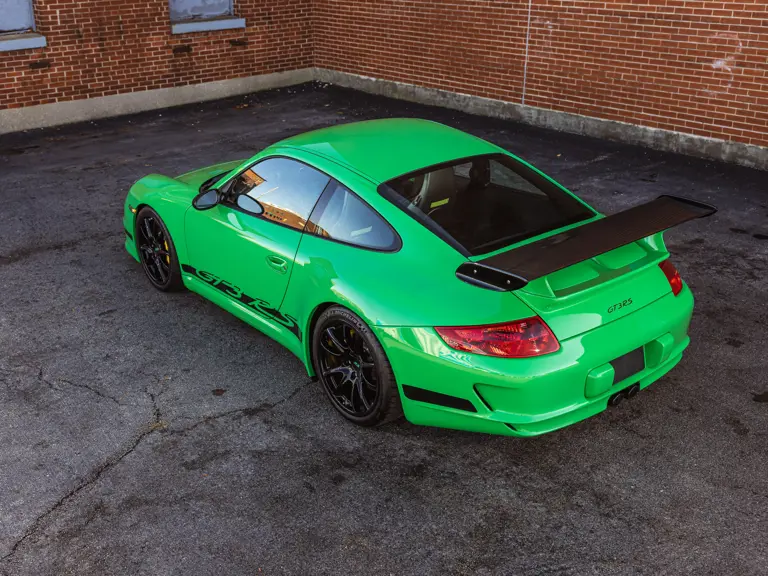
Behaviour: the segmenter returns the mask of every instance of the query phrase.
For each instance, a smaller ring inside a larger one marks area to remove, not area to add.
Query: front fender
[[[172,178],[156,174],[151,174],[137,181],[128,192],[124,206],[124,223],[125,231],[131,235],[126,242],[126,247],[131,255],[138,260],[138,255],[136,249],[136,215],[142,207],[149,206],[160,216],[169,232],[173,241],[179,261],[184,262],[188,261],[186,243],[184,233],[184,219],[186,211],[191,207],[191,203],[197,192],[195,188]]]

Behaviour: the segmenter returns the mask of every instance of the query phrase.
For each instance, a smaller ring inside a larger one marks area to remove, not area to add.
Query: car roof
[[[456,129],[432,121],[400,118],[396,119],[385,119],[348,123],[301,134],[279,142],[273,146],[300,149],[325,158],[360,173],[378,184],[407,173],[452,160],[483,154],[495,153],[500,150],[490,143]]]

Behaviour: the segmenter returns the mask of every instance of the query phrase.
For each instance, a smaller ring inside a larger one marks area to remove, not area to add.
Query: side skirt
[[[242,303],[227,296],[209,284],[189,274],[183,273],[182,276],[185,286],[190,290],[209,300],[253,327],[285,347],[305,363],[304,350],[300,340],[296,337],[294,333],[283,325],[257,314],[250,308]]]

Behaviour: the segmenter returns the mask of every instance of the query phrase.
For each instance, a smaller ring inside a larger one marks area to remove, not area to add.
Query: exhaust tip
[[[618,406],[625,398],[628,399],[634,398],[640,391],[640,387],[639,383],[635,383],[629,387],[613,394],[608,400],[608,406]]]

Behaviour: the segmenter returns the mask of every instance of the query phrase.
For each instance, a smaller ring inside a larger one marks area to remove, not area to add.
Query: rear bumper
[[[693,308],[693,296],[686,285],[678,296],[669,294],[638,311],[608,324],[563,341],[558,352],[537,358],[525,359],[494,358],[458,352],[447,347],[432,328],[403,328],[379,327],[375,330],[387,353],[398,383],[407,393],[401,395],[405,416],[411,423],[514,436],[535,436],[570,425],[605,410],[610,395],[637,382],[644,388],[660,378],[677,364],[690,341],[687,334]],[[646,368],[621,382],[614,384],[612,371],[605,382],[605,368],[613,360],[639,347],[643,347]],[[464,402],[444,402],[441,395],[459,399]]]

